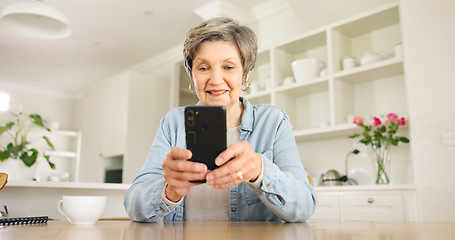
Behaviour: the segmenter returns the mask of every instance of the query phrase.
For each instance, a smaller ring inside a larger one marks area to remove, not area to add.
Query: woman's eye
[[[225,69],[230,70],[234,69],[234,67],[232,66],[226,66]]]
[[[205,67],[200,67],[199,70],[201,71],[205,71],[209,68]]]

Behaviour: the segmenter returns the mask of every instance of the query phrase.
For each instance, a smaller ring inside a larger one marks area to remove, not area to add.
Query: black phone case
[[[191,161],[200,162],[207,165],[208,169],[212,170],[218,167],[214,161],[219,154],[226,149],[226,112],[224,107],[220,106],[187,106],[185,109],[185,126],[187,149],[191,151],[193,155],[192,156]]]

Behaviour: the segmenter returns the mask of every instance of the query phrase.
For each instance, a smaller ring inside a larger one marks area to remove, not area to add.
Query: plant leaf
[[[392,145],[397,146],[399,141],[397,140],[399,139],[392,139],[391,141]]]
[[[355,134],[348,137],[349,138],[355,138],[361,136],[357,133],[355,133]]]
[[[15,159],[16,157],[17,159],[17,157],[22,149],[23,148],[22,144],[15,146],[11,143],[10,142],[7,146],[7,151],[11,153]]]
[[[404,143],[409,143],[409,139],[405,137],[400,137],[399,140],[400,141]]]
[[[32,123],[39,126],[44,128],[48,131],[50,131],[50,129],[49,129],[44,126],[42,117],[38,114],[30,114],[29,117],[33,120]]]
[[[50,156],[48,155],[44,155],[44,157],[47,161],[49,165],[51,168],[51,169],[55,169],[56,168],[54,163],[50,162]]]
[[[14,122],[9,122],[4,125],[6,126],[0,126],[0,135],[7,131],[11,129],[15,124]]]
[[[49,147],[51,147],[52,150],[55,150],[54,146],[50,141],[50,140],[47,136],[43,136],[43,137],[47,143]]]
[[[7,151],[1,151],[0,154],[0,161],[2,162],[6,160],[10,157],[11,153],[10,152],[6,150]]]
[[[21,159],[23,160],[24,164],[28,167],[30,167],[35,163],[38,156],[38,151],[35,149],[31,149],[23,153],[22,154],[20,158]],[[31,152],[31,154],[30,155],[27,153]]]

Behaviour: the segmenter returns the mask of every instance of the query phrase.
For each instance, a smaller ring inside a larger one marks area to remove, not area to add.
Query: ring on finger
[[[235,172],[237,173],[237,180],[242,180],[243,178],[243,173],[239,170]]]

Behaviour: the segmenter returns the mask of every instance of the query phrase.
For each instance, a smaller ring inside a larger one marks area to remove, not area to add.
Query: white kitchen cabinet
[[[341,218],[341,206],[340,201],[341,203],[340,195],[338,194],[317,194],[317,205],[316,210],[314,214],[311,218],[311,220],[328,220],[339,221]]]
[[[347,221],[355,220],[364,221],[415,221],[419,220],[417,203],[416,198],[417,189],[413,186],[407,185],[398,185],[392,186],[382,185],[376,186],[347,186],[325,187],[316,187],[315,189],[318,200],[316,211],[310,220],[317,221],[330,221],[328,220]]]
[[[84,103],[84,120],[83,131],[86,136],[86,141],[84,141],[81,166],[81,179],[86,182],[104,182],[105,167],[111,167],[110,159],[122,158],[125,151],[127,124],[128,103],[129,73],[123,73],[113,77],[106,83],[85,93]]]
[[[343,196],[342,205],[344,220],[358,220],[381,221],[405,221],[404,197],[402,193],[395,193],[391,192],[381,193],[372,193],[352,194],[351,195],[347,194]]]
[[[83,130],[85,138],[81,163],[81,181],[88,182],[104,182],[106,170],[111,169],[122,170],[122,183],[130,183],[139,172],[150,148],[160,120],[169,108],[169,94],[159,89],[169,89],[169,81],[157,81],[149,75],[131,71],[127,71],[113,77],[96,87],[85,92],[84,105],[84,121]]]
[[[103,133],[102,148],[101,155],[104,157],[111,157],[123,155],[125,149],[127,129],[128,109],[128,98],[129,88],[128,77],[124,76],[122,80],[117,81],[113,84],[104,88],[101,90],[104,97],[103,102],[104,107],[99,111],[102,111],[103,127]]]

